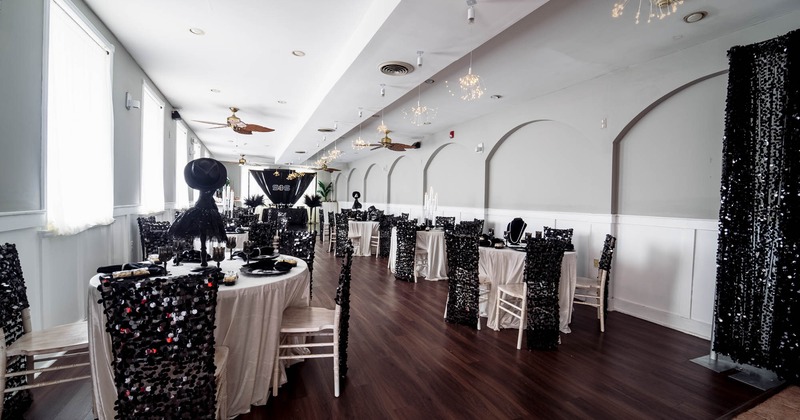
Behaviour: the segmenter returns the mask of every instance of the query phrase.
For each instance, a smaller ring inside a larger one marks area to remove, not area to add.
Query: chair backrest
[[[341,377],[345,377],[347,372],[347,352],[349,332],[350,306],[350,295],[351,273],[353,250],[352,242],[348,240],[343,249],[343,254],[344,258],[341,269],[337,288],[335,298],[339,329],[339,373]]]
[[[572,228],[565,229],[561,229],[551,228],[547,226],[544,226],[544,239],[556,239],[560,240],[564,242],[568,245],[572,245],[573,232]]]
[[[248,235],[248,240],[256,246],[272,246],[273,244],[275,233],[275,228],[273,224],[258,222],[251,225]],[[240,247],[242,244],[239,244]]]
[[[443,228],[445,230],[452,230],[455,224],[455,217],[437,216],[435,218],[435,227],[439,228]]]
[[[315,254],[316,235],[317,231],[311,231],[289,230],[281,233],[279,239],[279,245],[278,249],[280,254],[289,255],[302,259],[307,263],[310,274],[313,274],[313,266]]]
[[[598,267],[601,270],[605,270],[610,273],[612,259],[616,244],[616,238],[608,233],[605,238],[604,243],[603,250],[600,257]]]
[[[556,239],[531,238],[527,243],[524,279],[527,285],[527,312],[526,316],[527,324],[526,330],[527,340],[528,349],[553,350],[557,348],[559,336],[559,310],[558,291],[561,272],[561,267],[565,246],[563,241]]]
[[[335,219],[336,232],[335,237],[335,252],[337,256],[342,256],[344,251],[345,246],[348,240],[349,230],[349,220],[347,214],[349,213],[342,212],[334,215]]]
[[[478,236],[482,233],[482,229],[483,221],[462,221],[454,227],[455,233],[463,235],[471,235]]]
[[[396,224],[395,216],[391,215],[381,215],[378,220],[379,224],[379,237],[380,239],[378,252],[378,256],[384,257],[388,257],[390,252],[391,232],[392,227]]]
[[[140,238],[143,254],[143,259],[146,259],[148,255],[158,253],[158,247],[170,246],[170,239],[168,233],[171,223],[164,221],[156,221],[154,216],[148,217],[138,217],[137,220],[139,226]]]
[[[25,283],[17,250],[15,244],[6,243],[0,246],[0,328],[2,328],[6,347],[11,345],[24,335],[30,327],[27,323],[23,314],[29,307]],[[30,405],[32,401],[28,390],[3,394],[3,418],[20,418]],[[21,356],[7,358],[6,371],[10,373],[23,371],[27,370],[26,358]],[[27,385],[27,375],[13,376],[6,379],[6,388],[10,388]]]
[[[446,317],[447,322],[465,325],[476,328],[479,317],[479,293],[478,264],[479,259],[478,236],[471,232],[466,234],[455,234],[451,232],[445,232],[445,240],[448,268],[448,295]]]
[[[399,219],[408,220],[409,218],[409,213],[401,213],[399,217],[401,218]]]
[[[210,275],[195,275],[160,278],[134,278],[112,279],[110,275],[102,277],[99,289],[106,319],[106,331],[110,334],[113,359],[112,364],[117,395],[115,406],[118,418],[214,418],[216,410],[215,353],[215,340],[214,336],[218,283],[222,273],[215,273]]]
[[[416,221],[400,220],[397,224],[397,246],[395,266],[395,278],[406,281],[414,281],[414,267],[416,244]]]

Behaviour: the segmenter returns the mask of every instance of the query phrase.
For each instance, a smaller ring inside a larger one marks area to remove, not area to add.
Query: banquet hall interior
[[[312,254],[290,270],[300,282],[228,319],[222,294],[234,292],[220,280],[215,334],[246,329],[254,316],[262,318],[272,340],[232,344],[221,390],[227,391],[224,411],[217,400],[217,417],[238,418],[733,418],[797,382],[797,363],[778,366],[779,376],[750,359],[716,370],[715,336],[728,331],[720,319],[725,255],[733,250],[727,230],[737,215],[728,178],[737,161],[727,141],[753,121],[733,112],[741,80],[733,78],[737,47],[787,42],[786,55],[797,57],[800,4],[797,0],[484,0],[216,1],[0,0],[0,244],[15,245],[34,331],[86,320],[91,329],[82,380],[33,389],[23,418],[113,419],[115,400],[109,337],[102,322],[109,313],[100,268],[148,260],[142,219],[174,226],[210,193],[225,224],[244,219],[232,234],[255,236],[255,225],[278,224],[265,243],[284,253],[278,237],[293,227],[313,233]],[[567,252],[560,250],[555,265],[570,295],[554,294],[556,328],[548,350],[530,349],[531,333],[500,321],[493,311],[505,266],[487,266],[486,248],[518,246],[517,280],[527,288],[531,249],[551,229],[570,230]],[[344,372],[334,397],[333,360],[307,358],[292,364],[273,359],[284,329],[281,304],[339,308],[347,284]],[[471,262],[487,293],[475,327],[453,323],[455,265]],[[451,229],[433,224],[438,216],[452,225],[480,221],[480,258],[434,258],[434,249],[451,250]],[[608,257],[602,309],[572,303],[576,280],[594,279]],[[265,370],[237,367],[239,353],[270,345]],[[201,159],[223,174],[205,189],[190,167]],[[403,277],[404,226],[410,226],[412,277]],[[788,96],[764,101],[797,104],[797,75],[786,77]],[[222,269],[252,262],[229,248]],[[420,257],[420,237],[436,232],[440,240]],[[731,378],[736,371],[765,376],[769,385]],[[299,220],[274,221],[290,209],[303,209]],[[3,247],[0,276],[6,276],[12,262]],[[796,105],[785,124],[798,136]],[[33,383],[66,374],[55,370],[27,380]],[[759,157],[753,167],[764,167],[774,156]],[[349,209],[360,209],[363,219],[348,219]],[[797,237],[772,237],[772,243],[789,243]],[[164,269],[183,275],[180,267],[164,262]],[[776,131],[775,126],[757,126],[758,133]],[[244,203],[260,195],[260,207]],[[291,202],[278,202],[284,197],[291,184]],[[353,242],[352,268],[346,244]]]

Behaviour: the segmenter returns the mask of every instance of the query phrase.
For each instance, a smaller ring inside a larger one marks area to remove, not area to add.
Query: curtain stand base
[[[727,371],[736,369],[738,365],[731,361],[731,359],[726,356],[718,355],[715,360],[710,354],[703,356],[699,357],[689,360],[692,362],[702,366],[719,373]]]

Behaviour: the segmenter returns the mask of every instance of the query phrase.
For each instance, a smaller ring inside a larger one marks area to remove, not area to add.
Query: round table
[[[267,402],[284,308],[291,306],[307,306],[309,302],[309,273],[306,263],[300,259],[291,257],[297,261],[297,267],[280,276],[253,277],[238,272],[244,262],[238,259],[222,261],[221,266],[223,271],[236,271],[240,276],[235,286],[220,285],[217,299],[215,341],[216,345],[228,347],[227,376],[228,416],[232,417],[249,412],[251,405],[265,405]],[[88,289],[89,344],[95,409],[95,415],[100,419],[113,419],[115,414],[114,405],[116,395],[111,364],[111,351],[110,338],[105,331],[106,321],[98,289],[100,274],[90,278]],[[192,269],[198,267],[199,263],[185,263],[180,266],[169,265],[170,275],[188,275]],[[209,265],[216,264],[209,260]]]

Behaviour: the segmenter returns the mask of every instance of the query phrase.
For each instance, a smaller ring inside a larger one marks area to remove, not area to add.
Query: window
[[[93,226],[113,222],[113,133],[112,76],[113,48],[68,0],[52,0],[48,3],[47,74],[45,93],[46,111],[45,182],[46,186],[45,203],[48,230],[59,235],[75,234]]]
[[[189,188],[185,181],[183,172],[185,167],[188,162],[189,147],[188,136],[188,130],[184,123],[177,121],[176,124],[176,162],[175,166],[176,170],[175,177],[175,208],[182,209],[189,207],[191,203],[189,197]]]
[[[160,212],[164,210],[164,104],[147,84],[143,84],[142,95],[142,145],[140,195],[140,210],[144,213]]]

